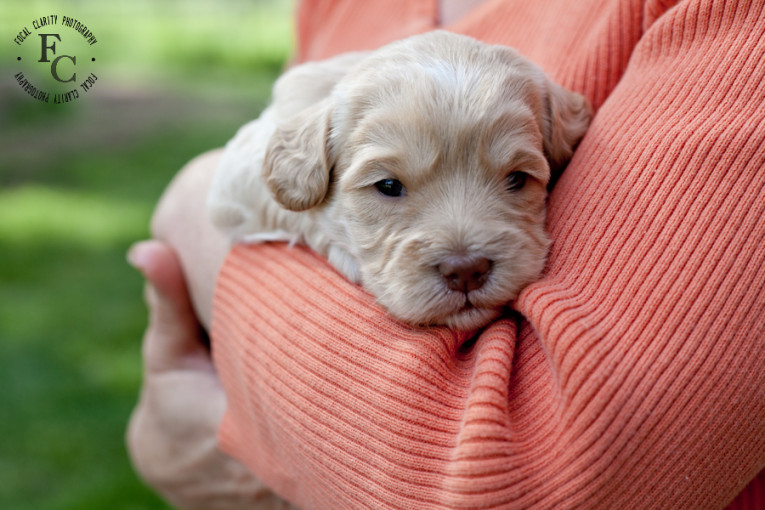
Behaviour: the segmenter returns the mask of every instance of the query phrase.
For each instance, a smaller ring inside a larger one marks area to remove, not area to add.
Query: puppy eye
[[[511,192],[517,191],[521,189],[525,186],[527,178],[527,173],[519,171],[515,171],[510,173],[506,178],[505,182],[506,184],[506,189]]]
[[[381,194],[392,197],[399,197],[403,195],[405,191],[403,184],[399,180],[393,179],[383,179],[373,184]]]

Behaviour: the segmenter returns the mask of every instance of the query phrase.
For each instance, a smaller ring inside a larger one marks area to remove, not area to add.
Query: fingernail
[[[128,251],[126,258],[128,263],[139,271],[144,272],[147,263],[149,250],[146,248],[151,241],[143,241],[135,243]]]

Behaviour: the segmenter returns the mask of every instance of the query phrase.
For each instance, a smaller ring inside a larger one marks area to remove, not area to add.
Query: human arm
[[[763,32],[761,27],[735,25],[745,16],[758,20],[757,10],[687,1],[642,36],[641,44],[618,88],[599,96],[604,80],[583,71],[568,79],[603,105],[592,129],[551,197],[550,224],[556,243],[546,279],[525,293],[517,305],[527,318],[517,335],[513,319],[498,322],[471,346],[441,330],[415,334],[392,325],[361,293],[331,275],[321,261],[303,252],[268,246],[237,250],[225,264],[216,304],[214,345],[231,400],[221,436],[228,450],[261,474],[277,491],[303,504],[414,507],[500,504],[513,507],[619,506],[720,507],[763,466],[763,286],[762,173],[762,88],[752,77],[761,74],[762,48],[746,35]],[[565,78],[564,58],[576,69],[591,69],[572,55],[595,42],[587,37],[558,57],[542,54],[533,41],[507,41],[528,45],[523,50]]]
[[[688,1],[650,23],[631,56],[629,67],[602,107],[590,131],[552,195],[549,222],[555,243],[546,278],[523,294],[517,305],[526,319],[517,333],[514,319],[497,322],[468,350],[461,339],[442,330],[412,332],[388,321],[360,291],[343,283],[320,261],[305,253],[267,246],[236,250],[224,267],[217,293],[213,331],[230,403],[221,433],[224,444],[279,492],[301,504],[411,507],[501,505],[516,507],[619,506],[718,507],[728,502],[765,464],[763,345],[763,176],[761,83],[762,48],[744,35],[762,33],[756,11]],[[592,96],[601,83],[579,72],[572,78]],[[540,53],[533,42],[517,41]],[[554,56],[531,55],[555,63]]]

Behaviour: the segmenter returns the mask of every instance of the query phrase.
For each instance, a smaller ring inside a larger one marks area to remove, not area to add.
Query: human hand
[[[139,401],[132,414],[127,433],[127,447],[135,468],[147,483],[173,505],[186,509],[230,510],[239,509],[281,509],[290,507],[267,488],[243,465],[221,452],[218,447],[217,430],[225,410],[226,400],[208,350],[203,341],[204,334],[194,314],[178,259],[168,246],[158,241],[148,241],[136,244],[127,257],[147,278],[145,294],[150,316],[143,343],[144,381]]]

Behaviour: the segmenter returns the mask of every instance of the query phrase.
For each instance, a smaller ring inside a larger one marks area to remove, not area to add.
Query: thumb
[[[147,280],[145,297],[149,310],[149,323],[143,339],[143,355],[144,363],[146,371],[157,372],[191,368],[212,370],[212,364],[209,353],[205,345],[205,336],[195,315],[187,289],[181,265],[173,250],[167,245],[159,241],[150,240],[137,243],[128,251],[128,261],[144,274]]]

